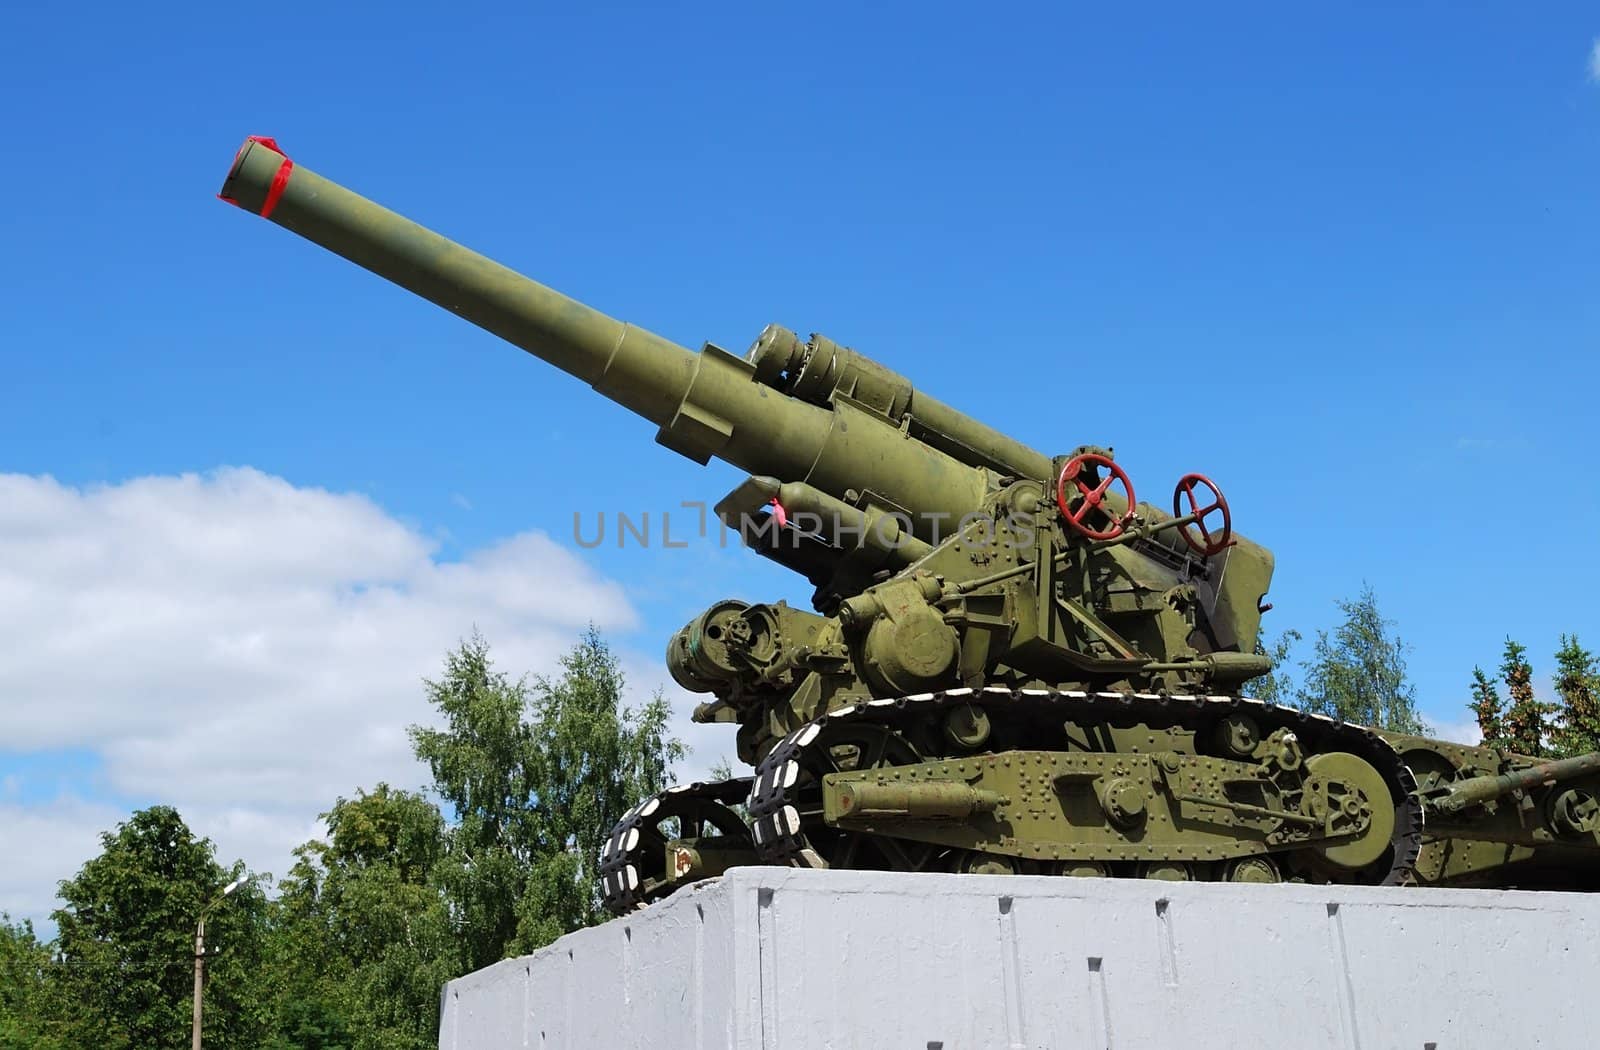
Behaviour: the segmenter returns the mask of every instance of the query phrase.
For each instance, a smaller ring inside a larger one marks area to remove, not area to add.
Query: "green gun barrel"
[[[1049,459],[929,399],[948,434],[931,435],[896,423],[912,407],[909,385],[884,406],[871,402],[865,381],[853,377],[866,367],[876,376],[900,377],[852,352],[851,396],[793,397],[780,387],[781,377],[757,375],[759,361],[747,361],[708,344],[699,354],[645,330],[617,321],[382,207],[287,159],[271,140],[251,139],[239,150],[219,196],[259,215],[433,302],[590,384],[600,393],[660,426],[657,441],[701,463],[714,456],[754,474],[806,482],[836,497],[878,502],[912,515],[912,532],[927,540],[940,532],[940,516],[958,517],[980,507],[984,494],[1008,465],[1043,478],[1048,474]]]
[[[1600,753],[1591,753],[1570,758],[1546,762],[1527,768],[1499,775],[1485,775],[1450,784],[1439,796],[1427,800],[1432,810],[1442,814],[1453,814],[1517,791],[1558,784],[1565,781],[1600,773]]]

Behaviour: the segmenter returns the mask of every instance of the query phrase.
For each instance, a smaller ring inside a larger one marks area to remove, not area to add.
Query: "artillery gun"
[[[636,804],[609,837],[599,863],[606,906],[619,915],[734,864],[1270,882],[1527,886],[1590,889],[1600,886],[1600,754],[1557,763],[1353,725],[1247,698],[1244,683],[1270,670],[1256,643],[1274,563],[1270,552],[1233,531],[1229,504],[1213,481],[1197,473],[1178,480],[1169,510],[1137,501],[1132,480],[1108,448],[1082,445],[1054,457],[1032,449],[918,390],[906,377],[829,338],[768,326],[743,358],[708,343],[697,353],[567,298],[292,163],[272,139],[250,138],[239,151],[219,195],[445,308],[582,380],[660,427],[657,442],[702,464],[715,456],[751,474],[716,506],[718,518],[756,552],[804,576],[814,588],[811,610],[728,598],[709,607],[670,639],[666,665],[680,686],[709,697],[693,717],[737,726],[737,753],[753,776],[679,786]]]

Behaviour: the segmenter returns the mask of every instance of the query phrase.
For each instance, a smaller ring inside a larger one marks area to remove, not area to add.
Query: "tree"
[[[429,702],[444,716],[445,728],[410,727],[415,755],[429,766],[438,795],[453,806],[455,823],[449,833],[449,861],[440,876],[464,939],[469,970],[500,960],[518,932],[517,907],[541,846],[531,770],[536,743],[527,716],[527,686],[494,669],[486,640],[476,634],[446,655],[443,677],[425,682]]]
[[[1255,648],[1255,654],[1270,657],[1273,669],[1254,680],[1249,692],[1257,699],[1272,704],[1291,704],[1295,695],[1295,690],[1288,664],[1293,644],[1302,640],[1302,636],[1297,630],[1289,629],[1269,644],[1264,637],[1258,637]]]
[[[1562,756],[1575,756],[1600,750],[1600,663],[1592,653],[1581,646],[1576,635],[1562,634],[1556,655],[1557,669],[1555,685],[1560,704],[1559,723],[1554,733],[1556,749]]]
[[[55,911],[63,988],[73,1004],[75,1019],[97,1047],[126,1046],[136,1048],[184,1045],[190,1038],[194,929],[202,909],[215,900],[234,874],[217,865],[211,841],[194,837],[175,809],[164,805],[139,811],[102,838],[102,851],[59,887],[63,907]],[[212,1048],[259,1046],[265,1021],[258,983],[267,904],[261,891],[248,882],[208,916],[205,1042]]]
[[[726,756],[717,758],[710,766],[706,775],[709,781],[724,781],[734,779],[735,773],[729,760]],[[728,803],[729,808],[743,821],[748,824],[751,820],[748,807],[744,801]]]
[[[1393,630],[1394,624],[1380,615],[1372,588],[1365,584],[1359,598],[1336,603],[1346,619],[1330,634],[1319,630],[1312,658],[1302,664],[1306,679],[1297,693],[1297,705],[1304,709],[1351,722],[1403,733],[1425,733],[1427,729],[1416,708],[1414,687],[1406,681],[1405,644]]]
[[[514,681],[493,667],[487,643],[477,634],[446,656],[444,676],[427,684],[430,703],[443,715],[443,728],[410,727],[414,750],[432,772],[435,790],[454,810],[448,853],[440,877],[465,939],[468,968],[483,967],[512,953],[531,950],[601,918],[595,867],[603,838],[631,804],[665,787],[666,768],[684,754],[681,744],[667,735],[668,707],[658,694],[637,711],[623,704],[624,678],[613,654],[592,626],[562,659],[559,677]]]
[[[560,677],[536,679],[531,712],[535,736],[540,743],[533,768],[533,789],[546,847],[520,912],[519,949],[528,951],[572,930],[604,921],[598,894],[598,857],[607,835],[630,807],[667,787],[667,770],[684,756],[683,744],[668,735],[669,708],[659,691],[637,711],[623,704],[625,679],[614,656],[592,626],[562,660]]]
[[[1504,703],[1494,682],[1487,677],[1480,667],[1474,667],[1471,691],[1474,700],[1469,706],[1476,718],[1484,746],[1504,750],[1510,747],[1504,728]]]
[[[309,841],[295,851],[298,861],[283,884],[275,964],[281,983],[276,1040],[268,1046],[309,1050],[423,1050],[437,1045],[439,988],[465,971],[464,957],[436,876],[446,845],[444,821],[436,806],[420,794],[392,789],[381,782],[373,792],[358,791],[355,799],[339,798],[323,817],[328,829],[326,838]]]
[[[8,916],[0,912],[0,1050],[67,1050],[78,1043],[69,1029],[58,984],[59,970],[49,946],[39,941],[29,920],[14,925]]]
[[[1500,670],[1508,689],[1509,703],[1502,720],[1504,738],[1509,749],[1521,754],[1538,757],[1550,754],[1547,742],[1550,732],[1550,716],[1556,711],[1553,705],[1536,700],[1532,683],[1532,670],[1527,660],[1525,647],[1507,637]]]

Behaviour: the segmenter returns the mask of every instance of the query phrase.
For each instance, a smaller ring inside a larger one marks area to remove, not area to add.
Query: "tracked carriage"
[[[1198,473],[1178,480],[1169,510],[1137,502],[1132,481],[1107,448],[1083,446],[1050,458],[916,390],[906,378],[834,341],[770,326],[742,359],[707,343],[698,354],[575,302],[293,164],[271,139],[250,139],[237,155],[221,194],[543,358],[659,426],[658,442],[701,463],[719,457],[751,475],[717,505],[718,518],[754,551],[804,576],[814,588],[811,610],[725,599],[695,618],[669,642],[667,666],[682,687],[708,696],[696,720],[729,723],[752,777],[675,788],[637,804],[610,835],[599,863],[606,905],[619,914],[737,863],[1198,879],[1553,886],[1590,890],[1600,884],[1600,754],[1553,763],[1417,737],[1397,736],[1247,699],[1245,683],[1270,669],[1256,644],[1273,566],[1270,552],[1236,534],[1221,489]]]

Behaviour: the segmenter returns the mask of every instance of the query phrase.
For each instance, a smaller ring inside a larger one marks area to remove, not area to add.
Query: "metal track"
[[[1354,873],[1349,881],[1396,886],[1411,882],[1423,832],[1423,810],[1415,795],[1416,781],[1393,747],[1371,729],[1244,697],[986,687],[981,689],[964,688],[860,703],[817,718],[780,741],[759,764],[747,803],[756,850],[766,862],[824,869],[830,865],[811,844],[796,802],[798,786],[803,778],[800,756],[830,725],[875,723],[891,728],[931,721],[948,705],[980,703],[994,716],[1048,714],[1064,723],[1167,726],[1212,723],[1231,712],[1248,713],[1260,723],[1263,735],[1287,727],[1299,737],[1308,755],[1329,751],[1351,752],[1372,765],[1385,779],[1397,810],[1391,864]]]
[[[743,800],[753,785],[753,777],[741,777],[723,781],[699,782],[671,787],[636,804],[614,827],[601,851],[599,866],[603,906],[615,916],[626,915],[664,894],[663,887],[651,875],[657,866],[664,867],[665,837],[657,830],[660,823],[675,817],[704,816],[708,804],[725,807]],[[740,823],[736,814],[728,810],[735,823]]]

